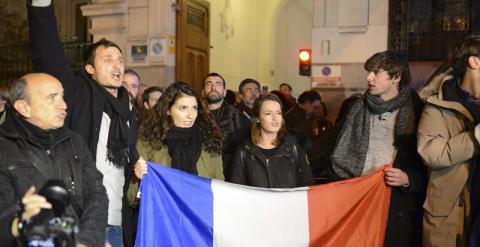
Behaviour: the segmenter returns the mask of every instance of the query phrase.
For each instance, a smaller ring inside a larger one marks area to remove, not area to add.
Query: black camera
[[[22,246],[37,247],[74,247],[76,244],[75,235],[78,231],[77,224],[75,218],[67,215],[66,213],[66,209],[70,202],[70,194],[63,181],[54,179],[46,182],[46,183],[40,190],[38,194],[45,197],[52,205],[52,209],[42,209],[40,213],[26,222],[22,222],[22,226],[20,230],[20,239],[22,243]]]

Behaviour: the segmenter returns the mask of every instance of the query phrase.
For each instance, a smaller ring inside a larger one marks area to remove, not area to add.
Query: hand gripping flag
[[[383,168],[371,175],[323,185],[291,189],[271,189],[248,187],[200,177],[163,166],[148,162],[148,172],[142,180],[139,222],[136,243],[136,247],[177,246],[181,247],[200,246],[257,246],[344,246],[367,247],[383,246],[390,196],[390,188],[385,185]]]

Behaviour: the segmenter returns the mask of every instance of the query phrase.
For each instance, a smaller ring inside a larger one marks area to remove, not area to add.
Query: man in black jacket
[[[287,129],[291,132],[295,133],[300,132],[309,137],[313,137],[312,124],[312,117],[315,107],[319,107],[321,104],[321,96],[317,91],[313,90],[307,90],[300,95],[298,99],[298,104],[296,104],[285,113],[284,117],[287,124]]]
[[[79,135],[63,126],[66,115],[67,106],[63,98],[63,88],[58,80],[48,74],[30,74],[13,84],[10,93],[13,107],[7,107],[8,114],[5,122],[0,128],[0,242],[2,246],[16,246],[15,237],[19,236],[19,223],[24,223],[36,215],[44,208],[52,208],[45,198],[35,193],[35,188],[40,188],[48,179],[61,179],[66,185],[71,194],[70,206],[66,209],[66,213],[75,217],[79,226],[79,231],[76,237],[78,246],[102,246],[105,241],[104,229],[107,222],[107,210],[108,200],[102,181],[102,174],[95,168],[95,164],[87,147]]]
[[[96,162],[97,169],[104,174],[103,183],[106,189],[109,201],[108,210],[107,240],[115,247],[122,246],[124,241],[127,246],[133,246],[133,233],[132,212],[123,196],[131,177],[133,164],[137,159],[135,147],[134,119],[130,110],[128,92],[122,86],[122,80],[125,66],[121,49],[114,43],[104,39],[100,40],[89,47],[86,52],[85,70],[76,77],[65,55],[58,36],[57,27],[52,4],[50,0],[31,0],[31,4],[28,4],[28,16],[32,53],[32,59],[35,70],[53,75],[60,80],[65,90],[65,97],[68,108],[68,113],[65,124],[83,137]]]
[[[222,160],[224,173],[226,181],[228,181],[230,177],[232,159],[238,145],[242,142],[244,137],[249,134],[250,122],[245,115],[241,113],[238,109],[230,105],[224,101],[226,95],[225,82],[224,78],[217,73],[209,73],[204,77],[202,95],[207,101],[209,110],[211,111],[217,123],[221,129],[223,137],[223,141]]]
[[[257,81],[253,79],[249,78],[242,80],[239,85],[239,91],[241,98],[242,101],[237,106],[238,109],[249,119],[250,119],[253,113],[253,105],[260,95],[260,83]]]

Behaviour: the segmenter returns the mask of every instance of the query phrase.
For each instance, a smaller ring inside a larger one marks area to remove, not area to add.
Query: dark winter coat
[[[284,118],[286,125],[288,131],[297,138],[299,145],[309,152],[312,148],[313,127],[313,123],[312,119],[307,119],[307,114],[305,110],[301,108],[299,104],[294,104],[294,106],[289,109],[284,115]]]
[[[61,82],[64,89],[64,97],[68,107],[68,113],[65,125],[82,136],[95,159],[99,134],[106,99],[94,84],[98,83],[83,71],[79,76],[75,76],[58,37],[53,6],[49,7],[29,7],[28,15],[32,54],[32,60],[35,71],[47,73],[54,76]],[[125,108],[129,108],[128,103],[125,103]],[[118,90],[126,90],[122,86]],[[132,116],[132,120],[137,118]]]
[[[88,76],[84,71],[79,76],[75,76],[58,37],[57,24],[55,19],[53,5],[47,7],[36,7],[28,6],[28,14],[29,28],[32,51],[32,60],[35,71],[47,73],[53,75],[61,82],[64,89],[64,97],[68,107],[68,113],[65,125],[80,135],[84,140],[95,159],[100,128],[106,99],[94,84],[96,82]],[[134,241],[133,236],[133,228],[132,218],[134,214],[129,207],[124,196],[122,210],[122,224],[124,232],[124,236],[127,246],[133,246]],[[132,163],[125,166],[125,175],[124,194],[125,196],[133,171],[133,164],[138,158],[135,148],[134,141],[130,148],[130,160]],[[134,128],[130,128],[131,136],[136,136]],[[130,126],[135,126],[135,123],[130,122]],[[118,90],[125,90],[122,86]],[[124,107],[129,107],[127,102]],[[132,117],[131,120],[136,119]]]
[[[231,174],[231,169],[233,162],[233,158],[236,150],[250,130],[250,122],[247,117],[243,114],[236,108],[224,102],[218,110],[214,112],[215,121],[216,121],[220,128],[223,136],[223,144],[222,157],[223,169],[226,181],[228,181],[228,175]]]
[[[241,102],[237,105],[237,109],[249,119],[251,119],[253,115],[253,108],[250,108],[244,104],[243,100],[242,102]]]
[[[0,124],[1,126],[4,122],[6,117],[6,111],[2,111],[4,112],[0,112]]]
[[[421,246],[422,238],[422,218],[423,210],[422,205],[425,199],[425,194],[427,182],[426,169],[419,154],[417,152],[417,144],[416,131],[410,134],[399,135],[395,134],[394,139],[394,145],[397,151],[393,164],[393,167],[401,170],[408,175],[410,184],[408,188],[400,187],[392,187],[384,246],[387,247],[402,247],[407,246],[412,247]],[[413,130],[416,130],[424,104],[417,94],[411,94],[414,106],[413,113],[415,118]],[[355,104],[363,104],[364,100],[360,98]],[[343,155],[350,155],[346,153]]]
[[[267,159],[259,148],[251,140],[247,139],[242,145],[237,148],[232,169],[231,182],[251,186],[269,188],[290,188],[306,186],[315,184],[313,178],[306,153],[297,143],[295,138],[289,134],[285,134],[276,153]]]
[[[312,136],[313,134],[312,121],[308,120],[306,111],[297,104],[296,104],[286,112],[284,116],[285,121],[287,125],[287,130],[292,131],[301,132],[308,136]]]
[[[69,190],[73,191],[70,205],[67,209],[67,214],[72,215],[76,218],[80,230],[76,237],[77,242],[90,246],[103,246],[105,239],[105,228],[107,224],[107,215],[108,201],[105,189],[102,183],[102,175],[96,168],[92,157],[87,147],[79,135],[65,127],[59,129],[57,135],[48,134],[50,141],[49,148],[39,144],[38,140],[13,113],[9,112],[6,121],[0,128],[0,241],[2,246],[17,246],[11,233],[11,225],[16,213],[20,210],[19,203],[29,187],[34,186],[39,190],[47,180],[55,178],[63,180]]]

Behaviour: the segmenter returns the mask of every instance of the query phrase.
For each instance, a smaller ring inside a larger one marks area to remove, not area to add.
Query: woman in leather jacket
[[[238,147],[235,155],[231,178],[231,182],[250,186],[270,188],[291,188],[312,185],[314,181],[307,157],[306,152],[298,145],[294,136],[286,132],[285,123],[282,116],[282,107],[281,102],[277,96],[272,94],[266,94],[257,99],[254,105],[254,112],[252,120],[251,137],[245,140],[243,144]]]

